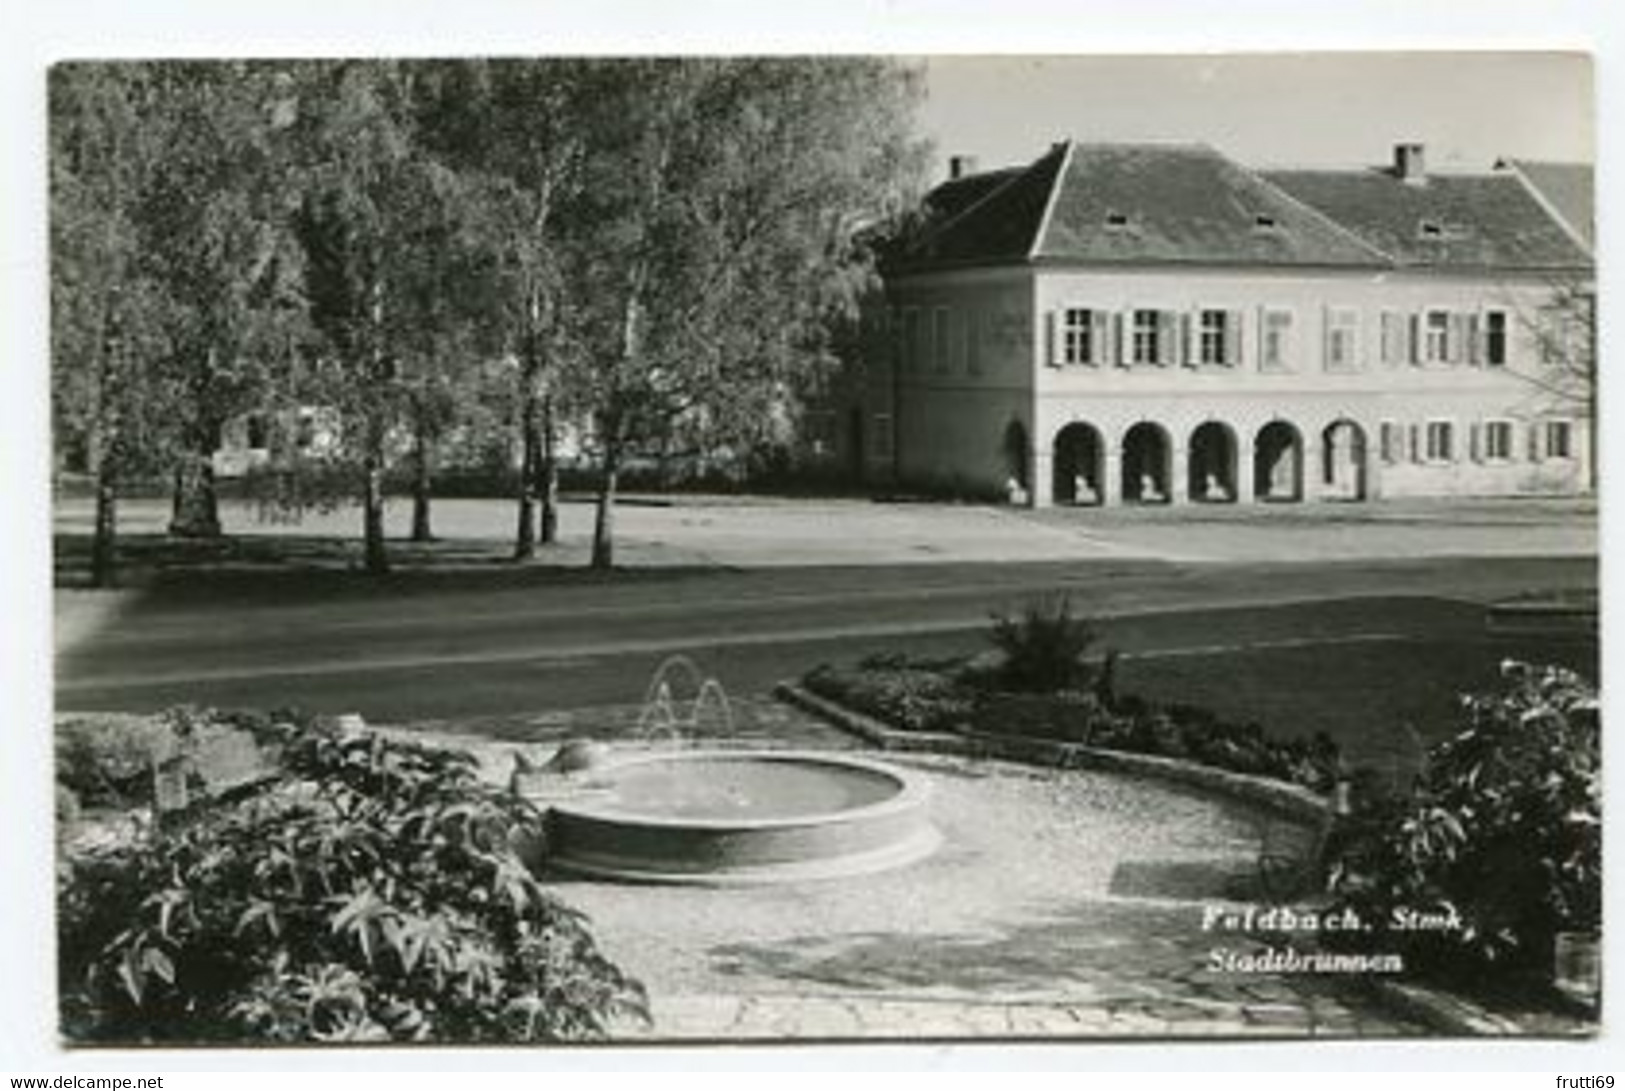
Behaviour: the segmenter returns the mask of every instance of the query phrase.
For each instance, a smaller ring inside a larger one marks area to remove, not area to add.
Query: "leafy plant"
[[[82,1041],[535,1041],[601,1036],[617,1015],[647,1018],[643,988],[601,955],[582,915],[545,893],[513,849],[516,843],[541,836],[541,815],[530,805],[476,779],[474,758],[460,752],[308,729],[283,752],[287,772],[272,786],[232,805],[207,809],[179,828],[156,828],[138,840],[70,860],[58,889],[63,1033]]]
[[[804,680],[812,691],[906,731],[947,732],[963,727],[974,709],[974,694],[965,690],[942,672],[898,658],[875,661],[894,665],[877,666],[846,670],[823,665],[809,673]]]
[[[1087,689],[1093,673],[1082,657],[1096,641],[1096,634],[1089,621],[1073,616],[1068,596],[1061,597],[1029,603],[1018,619],[996,614],[989,639],[1006,656],[1000,678],[1004,688],[1024,692],[1049,692]]]
[[[1432,751],[1414,797],[1380,796],[1355,810],[1332,862],[1331,890],[1368,919],[1386,922],[1395,910],[1455,911],[1461,926],[1424,933],[1395,933],[1384,938],[1405,940],[1412,960],[1437,969],[1480,969],[1486,965],[1543,972],[1558,932],[1597,930],[1601,915],[1601,800],[1599,711],[1594,687],[1570,671],[1509,661],[1502,664],[1503,691],[1463,698],[1464,730]]]

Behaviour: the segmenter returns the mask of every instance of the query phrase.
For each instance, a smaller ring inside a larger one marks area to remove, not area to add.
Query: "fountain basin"
[[[553,802],[549,815],[547,863],[562,870],[588,876],[630,881],[719,885],[795,881],[865,874],[910,863],[932,853],[941,840],[927,813],[928,785],[923,779],[878,762],[818,752],[703,750],[645,755],[621,760],[600,773],[597,790]]]

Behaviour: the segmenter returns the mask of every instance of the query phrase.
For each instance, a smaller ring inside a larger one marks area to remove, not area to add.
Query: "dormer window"
[[[1108,230],[1128,230],[1131,226],[1131,219],[1127,214],[1117,211],[1109,211],[1105,218],[1105,224]]]
[[[1261,212],[1253,217],[1253,227],[1256,232],[1273,232],[1279,230],[1279,224],[1275,217]]]
[[[1450,241],[1465,238],[1468,233],[1463,225],[1439,220],[1425,219],[1418,222],[1417,237],[1425,241]]]

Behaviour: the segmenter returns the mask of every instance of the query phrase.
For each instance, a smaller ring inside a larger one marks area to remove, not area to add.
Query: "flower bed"
[[[819,666],[801,680],[807,690],[903,731],[997,735],[1083,744],[1100,748],[1187,760],[1235,772],[1274,779],[1324,792],[1331,790],[1339,771],[1338,747],[1322,734],[1310,739],[1281,740],[1268,738],[1258,724],[1227,723],[1202,707],[1180,704],[1161,705],[1111,693],[1109,670],[1100,672],[1091,690],[1066,689],[1048,693],[1012,691],[997,687],[1001,672],[985,656],[970,660],[914,661],[892,656],[869,659],[855,667]]]

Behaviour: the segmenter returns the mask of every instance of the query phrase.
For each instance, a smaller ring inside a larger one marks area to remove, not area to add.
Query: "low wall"
[[[1211,792],[1293,819],[1318,822],[1326,817],[1331,802],[1308,788],[1177,759],[1034,738],[974,733],[903,732],[791,682],[780,682],[774,695],[884,750],[939,753],[992,758],[1057,768],[1086,769],[1166,781]]]

